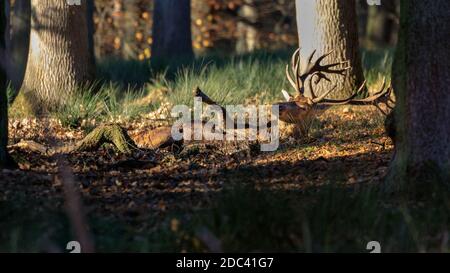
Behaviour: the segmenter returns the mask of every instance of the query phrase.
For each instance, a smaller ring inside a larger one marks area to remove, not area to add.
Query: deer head
[[[348,98],[340,100],[336,100],[326,99],[327,96],[336,89],[336,85],[328,91],[317,97],[314,91],[314,85],[316,85],[322,80],[330,81],[326,74],[335,74],[343,76],[350,66],[340,69],[335,67],[347,64],[349,62],[341,62],[322,65],[322,61],[334,51],[332,51],[319,57],[313,62],[315,51],[310,55],[307,61],[306,67],[301,72],[300,63],[300,49],[297,49],[292,56],[291,61],[291,73],[289,70],[289,65],[286,66],[286,76],[292,86],[296,91],[297,95],[293,97],[286,91],[282,90],[283,95],[286,101],[278,103],[279,109],[279,119],[287,123],[298,124],[303,124],[319,114],[333,105],[341,105],[345,104],[360,105],[366,105],[371,104],[375,105],[378,109],[384,113],[382,109],[377,105],[384,101],[388,107],[392,109],[387,102],[390,101],[391,88],[386,88],[386,81],[384,81],[382,88],[371,96],[363,99],[354,99],[366,86],[364,82],[358,90]],[[305,87],[308,82],[311,96],[310,98],[305,95]]]

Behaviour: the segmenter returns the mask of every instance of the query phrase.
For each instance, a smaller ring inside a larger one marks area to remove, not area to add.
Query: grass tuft
[[[146,92],[142,89],[137,91],[129,89],[124,92],[118,85],[108,84],[101,87],[99,91],[90,88],[82,89],[70,97],[65,105],[56,112],[53,115],[60,120],[63,126],[75,128],[82,127],[86,124],[93,121],[104,122],[120,121],[137,118],[141,114],[148,112],[154,109],[153,105],[149,104],[145,105],[134,104],[138,99],[145,96]]]

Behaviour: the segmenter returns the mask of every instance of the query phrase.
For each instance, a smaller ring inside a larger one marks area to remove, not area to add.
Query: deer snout
[[[277,105],[279,108],[279,119],[284,122],[291,123],[297,123],[301,121],[308,113],[308,108],[299,106],[296,102],[286,102],[278,103]]]

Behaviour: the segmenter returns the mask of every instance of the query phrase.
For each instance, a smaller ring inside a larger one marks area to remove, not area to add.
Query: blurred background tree
[[[156,0],[154,5],[153,24],[153,41],[152,46],[153,58],[175,59],[180,57],[187,58],[193,57],[191,27],[191,11],[190,0]]]
[[[267,49],[271,50],[296,46],[297,41],[296,34],[295,9],[293,1],[283,0],[270,1],[265,0],[191,0],[191,21],[192,43],[193,49],[196,54],[211,53],[215,52],[231,54],[236,53],[244,53],[259,49]],[[95,45],[95,52],[97,57],[115,56],[120,58],[141,60],[148,59],[152,56],[153,34],[153,20],[154,0],[116,0],[112,1],[96,0],[94,16],[95,33],[94,37]]]
[[[217,53],[226,54],[247,53],[256,50],[275,50],[296,47],[298,43],[295,9],[295,1],[289,0],[191,0],[191,26],[193,51],[197,54]],[[95,33],[94,37],[95,51],[97,58],[112,56],[128,59],[146,60],[151,58],[154,38],[152,33],[153,23],[154,0],[95,0],[94,21]],[[374,49],[381,47],[391,46],[395,45],[398,26],[399,0],[383,0],[382,6],[369,6],[366,0],[357,0],[357,6],[359,38],[362,46]]]
[[[364,35],[365,37],[364,46],[368,48],[375,48],[379,46],[391,46],[389,47],[396,46],[399,27],[400,0],[384,0],[381,5],[374,5],[370,6],[366,5],[360,5],[366,7],[367,22],[365,25],[365,31]]]

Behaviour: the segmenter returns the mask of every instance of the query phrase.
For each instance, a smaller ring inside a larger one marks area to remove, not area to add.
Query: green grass
[[[149,214],[146,219],[139,222],[129,221],[118,217],[102,215],[91,215],[90,222],[91,228],[98,252],[200,252],[209,251],[207,241],[202,241],[200,234],[206,231],[221,243],[223,252],[367,252],[366,246],[369,241],[379,241],[383,252],[449,252],[450,248],[445,239],[449,231],[450,207],[448,191],[441,191],[422,199],[410,199],[404,196],[395,196],[387,195],[370,186],[357,190],[336,183],[302,191],[289,191],[257,190],[244,179],[237,185],[229,181],[233,185],[213,197],[207,207],[195,210],[188,208],[173,212],[163,218]],[[0,207],[1,224],[0,251],[4,252],[19,251],[41,251],[44,238],[52,242],[64,250],[64,243],[71,240],[71,229],[63,212],[57,210],[44,212],[24,209],[31,205],[19,202],[11,203],[1,202]],[[180,223],[177,228],[173,229],[172,221]],[[335,174],[336,180],[341,176]]]
[[[285,67],[290,58],[290,51],[271,53],[259,52],[252,55],[239,56],[226,59],[221,59],[216,56],[200,59],[188,66],[182,66],[175,70],[170,65],[167,71],[158,74],[153,84],[166,87],[169,91],[169,101],[175,104],[186,104],[191,105],[193,101],[192,90],[198,86],[212,98],[223,104],[243,104],[246,99],[254,98],[261,103],[271,102],[283,99],[280,92],[283,88],[293,93],[285,75]],[[371,51],[363,50],[362,52],[365,74],[369,86],[377,86],[384,77],[390,83],[390,74],[393,54],[393,50],[385,50]]]
[[[449,232],[450,204],[448,190],[431,195],[421,200],[413,199],[403,196],[392,196],[379,191],[377,187],[367,186],[358,190],[345,187],[338,182],[318,188],[309,189],[301,192],[264,190],[257,190],[249,186],[242,186],[246,179],[240,179],[239,186],[234,185],[220,194],[217,200],[212,203],[211,208],[198,212],[180,225],[186,228],[178,233],[193,239],[200,230],[206,229],[220,241],[224,252],[368,252],[365,247],[369,241],[379,241],[383,252],[450,252],[450,247],[445,239]],[[206,245],[199,246],[194,243],[185,242],[184,248],[194,251],[208,251]],[[333,176],[338,180],[340,176],[337,174]]]
[[[132,101],[147,95],[155,89],[168,89],[167,100],[174,105],[183,104],[191,105],[193,101],[192,92],[195,87],[199,87],[212,98],[221,104],[244,104],[249,99],[261,103],[269,103],[282,100],[281,90],[285,89],[294,94],[285,76],[285,66],[289,61],[292,50],[274,52],[257,52],[245,55],[232,57],[226,57],[218,55],[203,56],[193,61],[184,60],[176,63],[172,60],[168,62],[160,61],[153,63],[112,59],[101,60],[97,63],[99,90],[91,88],[84,88],[68,99],[66,106],[55,111],[54,115],[61,120],[64,125],[71,127],[78,127],[84,120],[95,119],[105,121],[118,117],[127,118],[132,118],[154,109],[157,105],[146,107],[136,106]],[[384,76],[390,82],[390,66],[392,62],[393,51],[389,49],[374,51],[362,50],[362,60],[369,86],[377,86]],[[18,113],[14,108],[12,112],[20,116],[29,115],[29,113]]]
[[[15,97],[15,93],[16,93],[12,87],[11,84],[8,84],[7,89],[7,93],[8,101],[9,101],[13,100],[11,99]]]
[[[91,88],[83,89],[76,93],[68,99],[68,102],[56,112],[53,115],[59,119],[65,127],[80,127],[84,122],[94,120],[104,122],[132,119],[137,117],[141,114],[146,113],[155,109],[155,105],[138,105],[133,103],[138,99],[146,95],[145,89],[135,90],[130,88],[124,92],[120,86],[112,84],[104,84],[98,92]]]
[[[365,71],[365,77],[369,86],[375,85],[385,78],[388,83],[391,82],[391,73],[394,54],[394,49],[389,48],[382,50],[362,50],[362,64]]]
[[[111,82],[122,87],[126,88],[129,86],[140,88],[149,80],[151,68],[148,62],[143,62],[135,60],[123,60],[115,58],[107,58],[109,59],[104,59],[97,62],[97,78],[101,80],[103,83],[107,83]]]
[[[432,246],[415,242],[413,234],[419,227],[419,221],[415,222],[410,226],[406,223],[400,207],[388,209],[383,208],[382,201],[376,193],[369,190],[353,193],[341,187],[328,186],[323,189],[307,191],[303,193],[277,192],[265,190],[261,191],[245,188],[226,191],[212,209],[201,213],[194,221],[196,226],[205,226],[222,241],[224,250],[232,252],[272,251],[293,252],[366,252],[365,247],[368,242],[374,240],[381,242],[384,251],[418,251],[423,247],[427,249]],[[441,223],[446,220],[436,217],[435,221]],[[418,215],[414,210],[414,217]]]
[[[233,58],[226,66],[222,66],[213,62],[207,63],[201,68],[189,67],[180,69],[177,73],[174,81],[166,80],[157,83],[161,85],[165,85],[169,90],[169,101],[175,105],[182,104],[186,104],[191,105],[193,101],[192,91],[198,86],[207,94],[212,98],[217,100],[221,104],[243,104],[246,99],[258,96],[260,102],[267,102],[281,99],[281,89],[286,87],[287,81],[284,76],[284,70],[285,62],[281,59],[273,59],[269,62],[265,59],[249,59]]]

